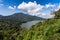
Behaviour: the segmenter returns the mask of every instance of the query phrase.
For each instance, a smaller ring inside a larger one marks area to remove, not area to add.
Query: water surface
[[[33,25],[38,24],[36,23],[41,22],[41,20],[33,20],[35,21],[31,21],[24,23],[23,22],[21,26],[24,27],[29,28]]]

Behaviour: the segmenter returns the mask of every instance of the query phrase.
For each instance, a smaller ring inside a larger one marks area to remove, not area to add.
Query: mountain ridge
[[[45,19],[40,17],[34,16],[33,16],[26,14],[20,13],[16,13],[8,16],[2,16],[1,14],[0,19],[5,18],[9,18],[7,19],[13,18],[22,19],[26,18],[27,20],[29,18],[33,20],[41,20]]]

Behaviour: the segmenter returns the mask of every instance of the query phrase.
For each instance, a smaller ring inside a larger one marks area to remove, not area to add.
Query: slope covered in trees
[[[26,32],[25,30],[27,29],[23,28],[20,26],[22,24],[15,22],[14,24],[12,23],[4,22],[0,22],[0,40],[15,40],[15,39],[18,35]]]
[[[24,39],[25,40],[60,40],[60,8],[59,10],[54,12],[55,16],[55,18],[49,19],[46,20],[37,24],[32,26],[25,36]]]
[[[51,19],[47,20],[41,23],[39,23],[31,27],[31,28],[25,36],[24,40],[60,40],[60,19]]]
[[[49,19],[46,20],[37,24],[32,26],[25,36],[24,40],[60,40],[60,8],[58,11],[54,12],[55,16],[55,18]]]
[[[7,16],[4,16],[0,15],[0,40],[18,40],[18,38],[21,40],[23,39],[23,34],[27,33],[26,32],[26,29],[25,28],[20,26],[21,24],[32,20],[41,20],[39,19],[43,20],[43,18],[41,18],[34,16],[29,15],[21,13],[15,13],[15,14]],[[19,38],[19,36],[20,36],[20,37]]]
[[[21,27],[19,22],[15,22],[14,25],[12,22],[11,24],[7,22],[7,23],[4,21],[1,22],[0,20],[0,40],[60,40],[60,10],[59,10],[55,12],[54,11],[55,17],[55,18],[48,19],[42,22],[37,23],[37,24],[32,26],[29,30],[26,29]],[[57,13],[57,14],[56,15],[56,13]]]

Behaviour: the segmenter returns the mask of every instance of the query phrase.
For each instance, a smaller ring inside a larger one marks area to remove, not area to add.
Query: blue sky
[[[26,12],[27,14],[30,14],[30,15],[35,15],[40,17],[41,16],[41,17],[45,17],[46,16],[48,17],[50,14],[49,13],[51,10],[58,10],[60,8],[60,0],[0,0],[0,15],[5,15],[6,16],[6,15],[10,15],[16,13],[16,12]],[[29,5],[28,7],[28,9],[26,9],[28,4]],[[22,7],[22,6],[25,6],[25,7]],[[33,10],[32,7],[34,7]],[[31,12],[31,10],[34,12]],[[32,5],[30,5],[31,3]],[[36,7],[34,7],[34,6],[36,6]],[[34,6],[31,6],[34,5]],[[35,5],[35,4],[37,4]],[[29,8],[31,8],[29,9]],[[35,8],[37,8],[35,9]],[[36,10],[36,9],[38,9]],[[25,4],[25,5],[24,4]],[[25,6],[26,5],[26,6]],[[24,9],[23,9],[24,8]],[[35,12],[36,11],[36,12]]]

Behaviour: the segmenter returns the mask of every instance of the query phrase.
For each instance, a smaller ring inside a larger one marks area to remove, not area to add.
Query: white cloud
[[[8,8],[13,10],[16,9],[16,6],[11,7],[13,6],[9,6]]]
[[[52,15],[49,13],[41,13],[40,12],[39,17],[47,18],[45,19],[50,18],[54,17],[54,15]]]
[[[58,11],[60,8],[60,4],[58,4],[57,6],[56,4],[56,8],[53,10]]]
[[[27,2],[22,2],[18,7],[18,9],[20,9],[24,11],[28,14],[34,16],[36,16],[44,18],[50,18],[54,16],[55,15],[52,15],[48,12],[52,10],[47,11],[46,13],[44,12],[39,12],[42,10],[43,11],[44,10],[45,12],[44,8],[47,9],[51,8],[52,9],[53,7],[53,10],[55,6],[56,8],[56,4],[50,4],[50,3],[45,5],[37,4],[35,0],[34,2],[30,2],[26,3]]]
[[[42,10],[43,7],[45,7],[41,5],[36,3],[36,1],[32,2],[30,2],[28,3],[22,2],[18,7],[18,9],[21,9],[25,11],[31,15],[35,15],[35,13],[40,12],[38,11]]]
[[[53,4],[49,4],[51,3],[45,5],[46,8],[52,7],[55,7],[57,5]]]

